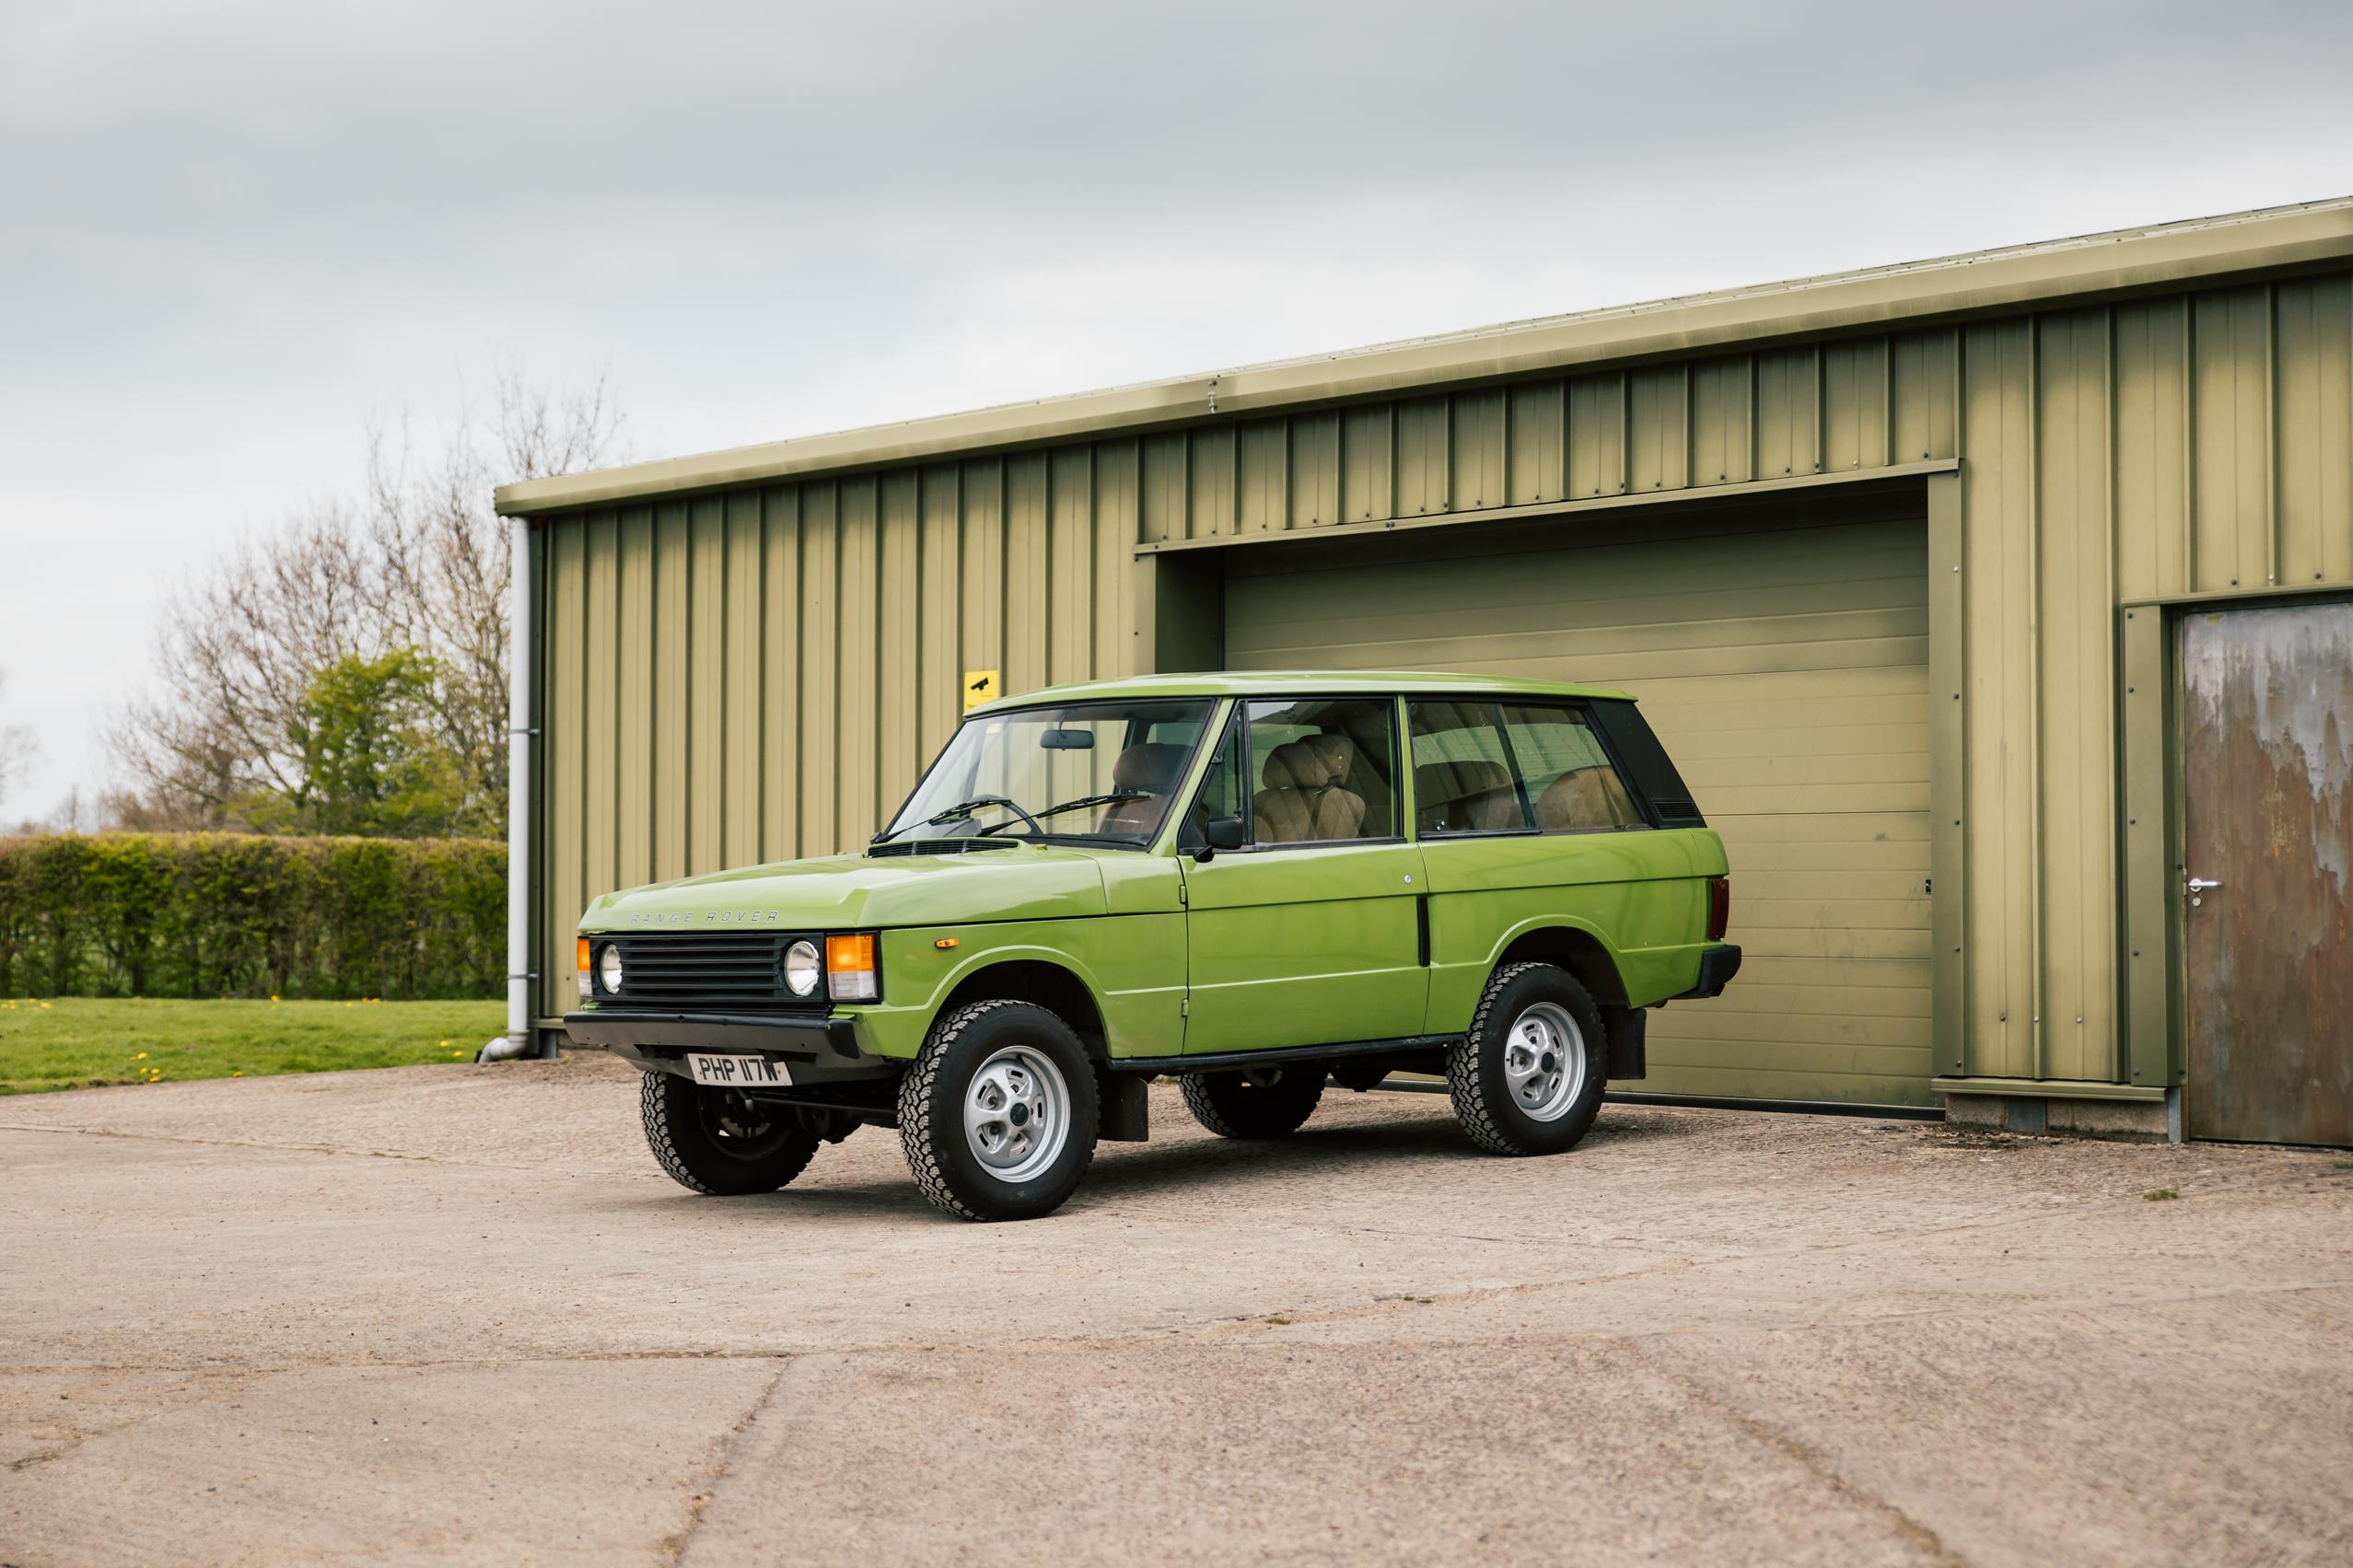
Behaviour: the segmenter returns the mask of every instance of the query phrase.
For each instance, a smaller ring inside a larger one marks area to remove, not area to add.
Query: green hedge
[[[504,995],[507,847],[495,841],[265,837],[246,835],[109,833],[0,838],[0,995],[443,999]]]

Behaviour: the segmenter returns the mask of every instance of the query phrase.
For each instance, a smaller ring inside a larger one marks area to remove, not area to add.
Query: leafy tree
[[[299,783],[284,794],[262,794],[246,803],[246,817],[265,830],[401,838],[436,836],[483,827],[470,809],[462,767],[442,741],[433,704],[440,679],[437,660],[405,646],[373,656],[348,654],[323,668],[312,679],[287,733],[298,762]]]

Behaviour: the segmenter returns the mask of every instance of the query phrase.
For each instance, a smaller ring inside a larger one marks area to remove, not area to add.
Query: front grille
[[[595,987],[596,1000],[622,1005],[673,1005],[698,1010],[822,1010],[827,1004],[823,993],[806,998],[793,996],[785,986],[781,964],[787,946],[804,936],[821,947],[821,937],[798,933],[710,932],[649,932],[595,936],[592,955],[600,957],[608,941],[620,945],[624,983],[618,994],[605,992],[600,981]]]

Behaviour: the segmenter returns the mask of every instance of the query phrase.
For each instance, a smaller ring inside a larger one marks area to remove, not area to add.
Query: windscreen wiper
[[[1020,812],[1035,830],[1040,819],[1071,810],[1116,804],[1149,796],[1150,792],[1137,789],[1124,789],[1109,793],[1083,797],[1060,803],[1043,808],[1034,814]],[[977,836],[989,836],[1010,823],[998,823],[983,830]]]
[[[973,797],[949,807],[926,819],[874,835],[869,842],[879,844],[918,826],[938,826],[966,819],[979,807],[990,805],[1003,806],[1029,823],[1033,831],[1038,830],[1037,820],[1015,801],[1000,796],[990,795]]]

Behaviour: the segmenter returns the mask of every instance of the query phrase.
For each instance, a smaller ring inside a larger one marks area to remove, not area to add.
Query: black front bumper
[[[1711,947],[1702,954],[1697,982],[1691,990],[1680,994],[1677,999],[1706,999],[1720,995],[1741,968],[1742,953],[1739,946],[1727,944]]]
[[[758,1054],[793,1065],[825,1070],[886,1065],[860,1050],[851,1021],[845,1018],[746,1014],[681,1012],[608,1006],[564,1015],[564,1028],[576,1045],[600,1047],[646,1069],[680,1071],[686,1051]]]

